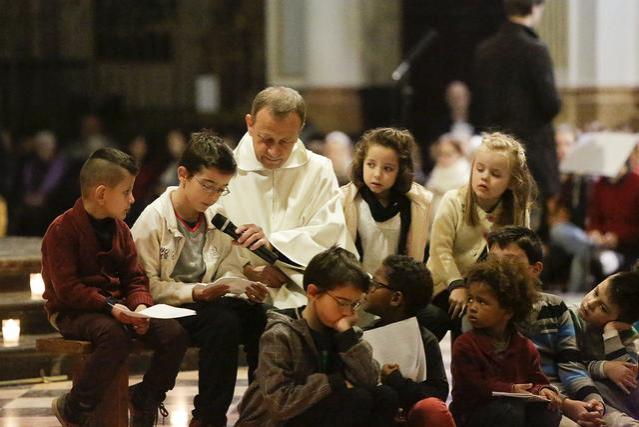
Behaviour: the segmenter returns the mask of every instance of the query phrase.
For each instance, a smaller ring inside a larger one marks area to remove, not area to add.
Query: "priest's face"
[[[254,117],[247,113],[245,119],[249,133],[252,138],[254,151],[257,159],[266,169],[276,169],[282,166],[287,161],[291,154],[297,140],[302,127],[302,123],[301,118],[297,114],[293,112],[281,117],[275,116],[269,108],[265,108],[258,111]]]

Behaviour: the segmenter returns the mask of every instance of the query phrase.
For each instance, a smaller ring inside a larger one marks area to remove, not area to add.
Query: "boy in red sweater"
[[[138,311],[154,304],[148,289],[148,280],[138,263],[136,251],[129,229],[123,221],[134,200],[132,190],[138,168],[130,156],[116,149],[104,148],[94,152],[85,163],[80,172],[81,197],[74,206],[54,220],[45,234],[42,245],[42,273],[45,284],[45,309],[50,321],[66,338],[92,341],[94,348],[70,392],[53,401],[53,411],[63,426],[88,425],[92,411],[102,398],[105,390],[121,365],[125,363],[132,347],[132,337],[141,340],[155,351],[151,364],[142,382],[130,388],[131,426],[153,426],[166,392],[174,386],[180,363],[188,345],[188,336],[175,320],[142,319],[130,316],[130,310]]]
[[[527,317],[537,296],[534,282],[523,264],[509,259],[490,259],[472,267],[467,276],[468,299],[467,304],[467,317],[473,329],[458,338],[453,347],[451,368],[453,379],[452,403],[450,407],[458,427],[500,426],[517,427],[557,427],[562,415],[558,410],[561,403],[557,392],[540,369],[540,357],[533,343],[517,332],[513,325]],[[491,392],[517,392],[546,397],[550,402],[529,403],[522,399],[493,397]]]

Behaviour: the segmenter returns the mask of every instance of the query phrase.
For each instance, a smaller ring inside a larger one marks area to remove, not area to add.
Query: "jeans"
[[[572,257],[570,269],[570,276],[568,284],[568,291],[574,293],[588,291],[587,284],[590,283],[590,264],[595,248],[585,231],[571,223],[566,222],[553,225],[550,231],[550,235],[551,241],[561,248]]]
[[[259,304],[254,304],[240,298],[222,297],[210,302],[198,302],[183,306],[197,311],[197,315],[178,319],[191,338],[191,343],[199,348],[199,371],[198,394],[194,399],[193,417],[212,425],[226,425],[226,413],[232,401],[237,376],[239,345],[243,343],[249,369],[249,380],[253,379],[253,373],[257,366],[259,351],[259,339],[265,327],[266,317],[264,307]]]
[[[144,335],[137,335],[128,327],[119,322],[110,315],[96,312],[90,313],[74,312],[59,315],[56,323],[61,333],[65,338],[87,340],[93,344],[93,352],[89,355],[82,371],[77,377],[68,398],[86,408],[94,408],[101,400],[105,390],[118,371],[121,365],[127,363],[127,358],[133,347],[132,342],[133,337],[151,347],[154,351],[151,363],[141,383],[144,390],[148,391],[150,400],[162,401],[166,392],[174,387],[179,368],[188,344],[188,337],[182,327],[174,320],[151,319],[148,332]]]
[[[393,389],[385,385],[380,385],[373,388],[356,387],[335,392],[301,414],[286,422],[285,427],[385,427],[392,426],[399,407],[399,397]]]

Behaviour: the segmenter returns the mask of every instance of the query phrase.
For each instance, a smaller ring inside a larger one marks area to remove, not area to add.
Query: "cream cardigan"
[[[429,215],[433,194],[417,183],[412,183],[411,188],[406,195],[411,202],[411,223],[409,227],[407,238],[407,255],[421,262],[423,261],[426,244],[429,236]],[[354,202],[360,191],[352,182],[340,188],[341,196],[348,233],[352,242],[355,242],[357,236],[358,222],[358,216],[357,207]]]
[[[448,191],[443,197],[433,222],[432,233],[430,245],[430,255],[427,265],[432,274],[434,283],[434,297],[442,292],[455,280],[463,279],[472,265],[476,263],[487,244],[486,235],[498,226],[491,221],[499,216],[501,204],[490,214],[481,209],[476,207],[479,221],[478,226],[469,226],[464,219],[467,185],[458,189]]]

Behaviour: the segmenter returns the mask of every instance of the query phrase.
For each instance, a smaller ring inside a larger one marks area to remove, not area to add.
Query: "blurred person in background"
[[[470,174],[470,163],[464,155],[462,143],[452,135],[444,134],[432,148],[432,156],[435,161],[435,165],[425,186],[429,190],[433,193],[433,198],[430,213],[430,223],[431,225],[442,197],[447,191],[459,188],[468,182]]]
[[[561,102],[555,83],[552,61],[547,47],[533,29],[540,23],[544,8],[544,0],[503,0],[507,19],[498,32],[481,43],[475,53],[473,95],[473,119],[482,131],[499,131],[513,135],[524,144],[529,168],[537,184],[540,193],[538,201],[539,212],[534,211],[533,222],[543,240],[547,233],[546,223],[547,201],[559,193],[560,185],[558,161],[555,148],[552,120],[560,112]]]
[[[53,212],[49,201],[52,195],[60,186],[65,175],[67,164],[65,157],[57,152],[57,142],[55,134],[47,130],[37,132],[33,139],[34,147],[34,153],[25,161],[19,174],[20,181],[16,183],[15,187],[20,197],[20,203],[17,209],[17,214],[15,218],[17,222],[17,235],[42,236],[48,224],[57,212]]]
[[[167,187],[179,185],[178,177],[176,172],[179,160],[187,145],[187,141],[183,132],[178,129],[171,129],[166,136],[166,147],[169,158],[168,162],[160,174],[158,180],[155,190],[155,197],[163,194]]]
[[[349,175],[349,169],[352,161],[353,149],[353,145],[349,136],[340,131],[333,131],[326,135],[323,146],[323,154],[331,160],[336,177],[340,186],[347,184],[350,180]]]

